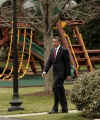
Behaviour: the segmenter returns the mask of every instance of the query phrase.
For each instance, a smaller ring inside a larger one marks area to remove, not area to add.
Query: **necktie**
[[[56,49],[54,49],[54,57],[56,60]]]

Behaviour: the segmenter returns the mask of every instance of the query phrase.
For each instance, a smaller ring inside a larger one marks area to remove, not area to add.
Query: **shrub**
[[[100,117],[100,70],[98,70],[93,72],[87,73],[85,73],[78,78],[72,89],[70,94],[71,96],[71,102],[75,104],[78,110],[82,110],[84,114],[85,115],[89,117]]]

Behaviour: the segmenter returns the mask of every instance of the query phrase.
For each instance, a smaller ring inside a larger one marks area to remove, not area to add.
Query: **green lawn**
[[[20,88],[19,91],[20,99],[21,99],[23,103],[22,106],[24,107],[24,111],[18,111],[8,112],[8,108],[10,105],[9,103],[12,99],[12,90],[13,92],[12,88],[0,88],[0,115],[8,115],[19,114],[23,114],[43,112],[49,112],[51,110],[53,103],[53,97],[52,95],[46,96],[38,96],[33,94],[41,91],[44,91],[44,88],[42,87],[27,87],[25,88]],[[37,119],[46,120],[52,120],[50,119],[55,120],[87,120],[87,119],[82,117],[80,114],[80,113],[67,114],[63,113],[58,113],[60,114],[48,115],[31,116],[25,117],[21,117],[19,118],[30,120],[39,120]],[[68,105],[69,110],[76,109],[74,105],[70,103],[69,97],[67,97]],[[65,85],[65,89],[66,87],[68,91],[72,88],[72,85]]]
[[[27,120],[89,120],[87,119],[82,117],[80,113],[75,113],[77,114],[73,113],[65,114],[66,113],[63,114],[62,113],[58,114],[46,115],[33,116],[27,117],[19,117],[24,119]]]
[[[9,103],[12,99],[12,90],[13,92],[12,88],[0,88],[0,115],[7,114],[23,113],[43,112],[47,112],[52,108],[53,102],[53,97],[52,95],[46,96],[41,96],[33,95],[34,93],[39,92],[44,90],[44,88],[42,87],[27,87],[25,88],[20,88],[19,91],[20,99],[21,99],[23,103],[22,106],[23,106],[25,110],[24,111],[20,111],[8,112],[8,108],[10,105]],[[70,103],[69,98],[68,96],[67,98],[69,106],[69,109],[75,109],[75,106]],[[65,88],[70,89],[72,88],[72,85],[65,85]]]

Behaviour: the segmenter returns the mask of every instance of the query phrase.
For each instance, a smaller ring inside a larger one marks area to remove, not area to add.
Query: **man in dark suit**
[[[53,74],[54,78],[53,85],[54,101],[54,105],[51,111],[49,112],[50,114],[54,113],[58,113],[58,105],[60,102],[62,109],[63,114],[64,112],[68,112],[67,102],[66,99],[64,85],[63,86],[64,82],[65,79],[69,80],[70,78],[70,61],[69,54],[68,50],[63,48],[60,43],[59,38],[57,35],[54,39],[53,37],[53,48],[51,50],[50,55],[47,62],[43,72],[42,75],[42,77],[46,77],[45,76],[49,70],[52,65],[53,65]]]

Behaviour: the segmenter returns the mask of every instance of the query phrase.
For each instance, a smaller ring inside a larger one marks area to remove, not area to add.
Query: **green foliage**
[[[100,41],[99,43],[100,39],[100,32],[99,34],[100,28],[100,24],[99,26],[100,19],[95,19],[93,20],[88,23],[83,27],[81,29],[85,43],[86,47],[90,49],[100,49]]]
[[[36,16],[40,16],[42,14],[40,8],[40,3],[36,0],[31,1],[34,2],[35,7],[34,12],[36,12]]]
[[[95,71],[90,73],[85,73],[79,77],[75,84],[74,85],[71,91],[71,98],[72,104],[73,102],[76,106],[78,110],[82,110],[85,115],[89,117],[91,115],[93,117],[97,117],[99,116],[100,118],[100,70]]]

